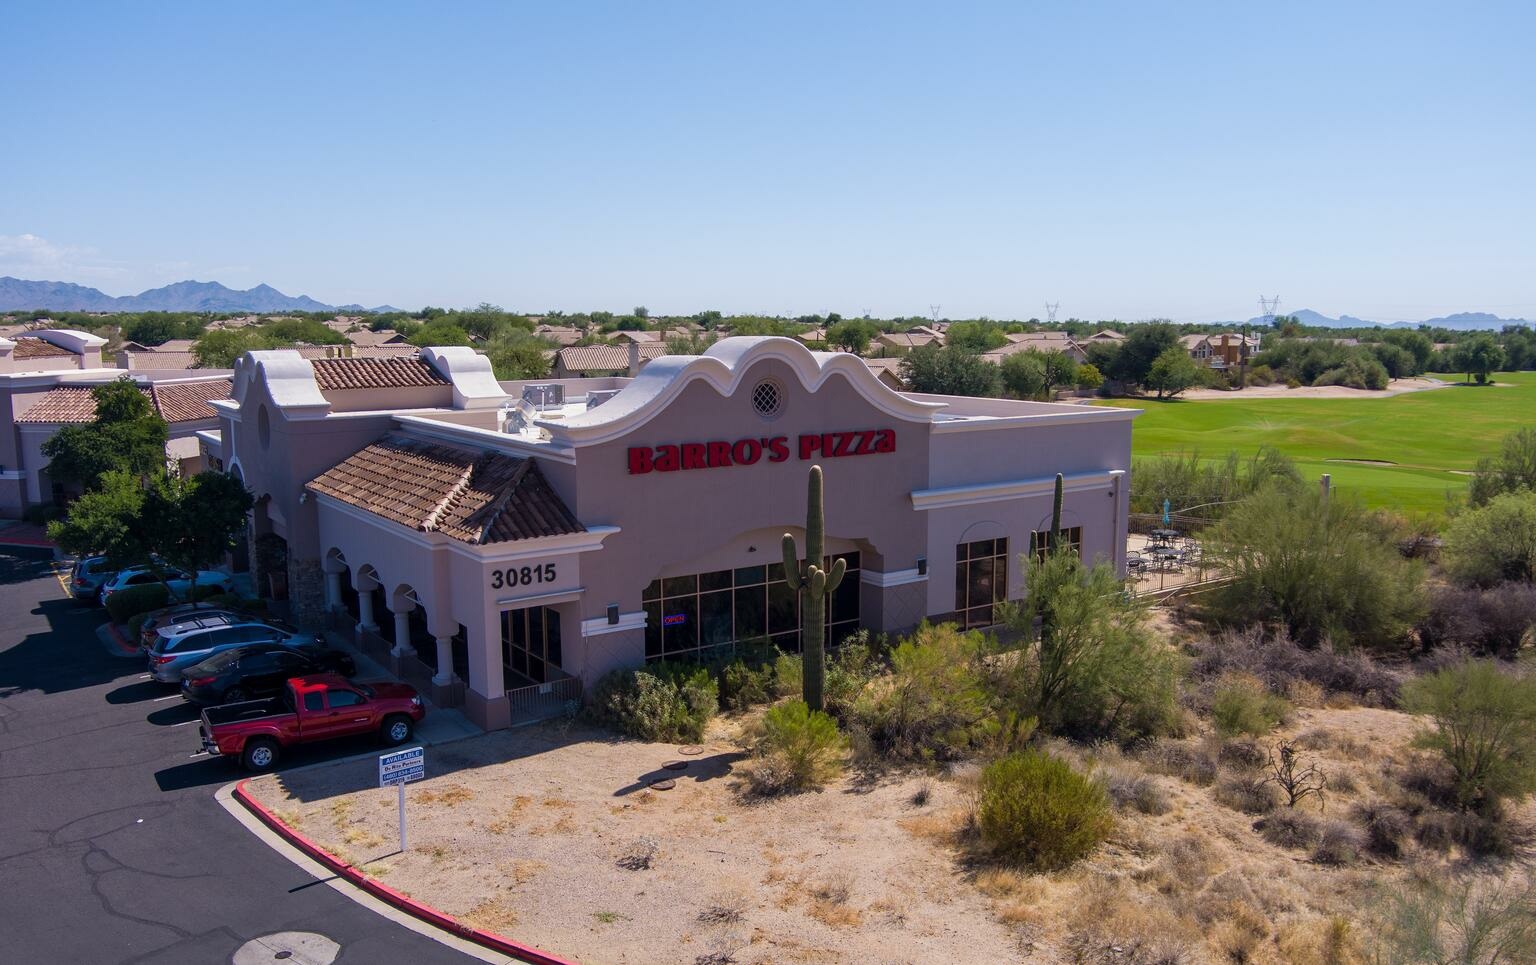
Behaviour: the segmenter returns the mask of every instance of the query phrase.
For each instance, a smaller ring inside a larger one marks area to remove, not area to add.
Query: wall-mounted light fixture
[[[619,623],[620,615],[619,605],[616,603],[609,603],[606,609],[607,623],[610,625],[615,625]]]
[[[919,556],[916,561],[917,566],[916,566],[918,575],[923,576],[927,575],[928,563],[926,556]]]

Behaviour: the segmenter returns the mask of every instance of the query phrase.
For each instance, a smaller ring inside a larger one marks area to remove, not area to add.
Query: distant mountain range
[[[340,306],[327,305],[304,295],[288,296],[265,283],[244,291],[231,289],[217,282],[183,281],[130,296],[110,296],[96,289],[66,282],[31,281],[3,275],[0,279],[0,312],[41,309],[62,311],[109,312],[138,312],[147,311],[280,313],[289,311],[375,313],[400,311],[388,305],[368,309],[356,304]]]
[[[1297,311],[1281,313],[1295,317],[1301,323],[1308,326],[1336,328],[1380,327],[1399,328],[1416,328],[1420,325],[1458,330],[1477,330],[1488,329],[1497,331],[1506,325],[1531,326],[1531,322],[1522,318],[1503,318],[1489,313],[1475,312],[1465,312],[1418,321],[1398,321],[1389,323],[1367,320],[1344,314],[1336,318],[1327,316],[1309,309],[1302,309]],[[1248,325],[1263,326],[1267,321],[1262,317],[1255,317],[1248,320]]]

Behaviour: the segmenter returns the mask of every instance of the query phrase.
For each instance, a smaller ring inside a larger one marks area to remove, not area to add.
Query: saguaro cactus
[[[1061,539],[1064,484],[1064,477],[1060,472],[1055,475],[1051,524],[1042,544],[1038,535],[1032,532],[1030,538],[1030,558],[1035,559],[1039,554],[1051,552],[1060,545]]]
[[[809,473],[806,524],[807,543],[804,563],[799,560],[794,536],[786,532],[782,539],[785,574],[789,586],[800,594],[803,644],[803,698],[812,710],[823,710],[823,694],[825,671],[825,600],[841,584],[847,564],[843,559],[834,560],[829,569],[823,569],[824,545],[823,471],[819,465],[813,465]]]

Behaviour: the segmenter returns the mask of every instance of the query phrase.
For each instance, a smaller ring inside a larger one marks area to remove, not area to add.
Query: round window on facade
[[[783,406],[783,391],[780,385],[774,380],[762,380],[752,390],[751,399],[754,410],[765,419],[775,418],[781,411]]]
[[[265,450],[269,448],[271,432],[270,419],[267,407],[263,404],[258,408],[257,421],[258,437],[261,448]]]

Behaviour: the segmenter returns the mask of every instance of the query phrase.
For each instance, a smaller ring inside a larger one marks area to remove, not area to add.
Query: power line
[[[1055,324],[1059,307],[1059,302],[1055,303],[1046,302],[1045,307],[1047,315],[1047,324]]]
[[[1274,319],[1281,301],[1280,296],[1275,296],[1272,298],[1267,298],[1261,295],[1259,301],[1261,312],[1261,316],[1266,327],[1272,327]]]

